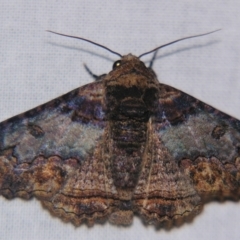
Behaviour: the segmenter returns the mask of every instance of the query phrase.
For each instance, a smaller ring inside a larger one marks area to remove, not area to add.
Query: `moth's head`
[[[146,67],[144,63],[145,62],[143,62],[138,58],[140,57],[135,56],[130,53],[130,54],[122,56],[121,58],[113,63],[112,69],[115,70],[119,68],[122,68],[127,65],[131,66],[138,65],[144,67],[144,66]]]
[[[145,65],[145,63],[140,60],[139,57],[130,54],[122,56],[119,60],[118,60],[113,63],[112,71],[108,74],[105,76],[104,80],[106,84],[110,84],[112,82],[118,82],[118,84],[124,84],[128,86],[132,86],[135,85],[139,87],[140,88],[147,88],[147,85],[151,84],[158,84],[158,79],[157,81],[156,75],[152,69]]]

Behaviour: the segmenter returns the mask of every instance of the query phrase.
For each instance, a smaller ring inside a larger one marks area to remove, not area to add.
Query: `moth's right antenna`
[[[45,31],[52,33],[53,33],[57,35],[63,36],[71,38],[79,39],[90,43],[94,45],[95,45],[107,50],[112,53],[119,56],[120,57],[122,57],[122,55],[117,52],[116,52],[105,46],[100,44],[84,38],[75,36],[67,35],[63,34],[48,30]]]

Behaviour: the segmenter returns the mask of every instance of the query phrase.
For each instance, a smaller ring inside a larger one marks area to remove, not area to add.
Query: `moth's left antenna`
[[[53,33],[57,35],[68,37],[77,39],[85,41],[97,46],[107,50],[112,53],[119,56],[120,57],[122,57],[122,55],[117,52],[116,52],[105,46],[100,44],[84,38],[75,36],[67,35],[55,32],[50,30],[45,30],[48,32]]]

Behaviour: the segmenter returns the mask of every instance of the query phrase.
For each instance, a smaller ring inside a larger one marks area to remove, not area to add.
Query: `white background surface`
[[[124,1],[114,0],[110,1],[48,0],[35,1],[27,0],[0,0],[0,117],[1,121],[37,106],[92,81],[91,77],[87,74],[83,67],[83,63],[87,64],[94,73],[99,74],[105,73],[111,70],[112,64],[118,57],[104,50],[84,42],[58,36],[45,32],[47,29],[59,32],[84,37],[105,45],[122,54],[132,53],[138,55],[155,47],[178,38],[222,28],[223,30],[212,35],[188,40],[166,48],[159,52],[159,57],[153,67],[157,74],[160,81],[178,88],[207,103],[239,119],[240,115],[240,1],[234,0],[223,1],[217,0],[205,0],[197,1],[193,0],[169,1],[158,0],[144,1],[140,0]],[[127,228],[114,226],[109,224],[99,225],[89,228],[84,225],[76,228],[70,224],[66,224],[55,218],[51,217],[48,211],[42,209],[38,201],[6,200],[0,196],[0,239],[139,239],[185,239],[240,239],[240,202],[212,203],[206,205],[203,212],[190,224],[185,224],[179,228],[175,228],[170,231],[162,230],[156,230],[151,226],[145,227],[136,216],[133,225]]]

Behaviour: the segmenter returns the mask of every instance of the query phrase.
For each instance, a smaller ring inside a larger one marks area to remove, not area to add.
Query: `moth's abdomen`
[[[142,100],[143,99],[129,96],[124,97],[126,98],[119,99],[116,105],[111,105],[111,110],[108,115],[109,119],[109,129],[110,133],[109,135],[112,143],[111,164],[111,169],[114,174],[113,175],[114,183],[117,188],[124,189],[132,189],[136,186],[141,168],[143,156],[144,151],[147,140],[147,123],[149,119],[149,113],[148,109]]]
[[[136,108],[127,106],[124,111],[119,111],[118,115],[114,115],[114,119],[111,119],[110,124],[110,137],[112,141],[113,145],[113,150],[111,156],[111,162],[114,181],[115,186],[119,188],[134,188],[137,184],[139,172],[140,172],[143,154],[145,148],[147,132],[147,124],[145,115],[146,111],[142,106],[141,108],[137,107]]]
[[[146,132],[147,130],[146,123],[137,121],[133,119],[128,119],[130,120],[122,121],[113,121],[111,125],[111,127],[112,139],[117,142],[116,143],[118,147],[127,149],[130,148],[139,148],[141,144],[145,142],[146,140]]]

